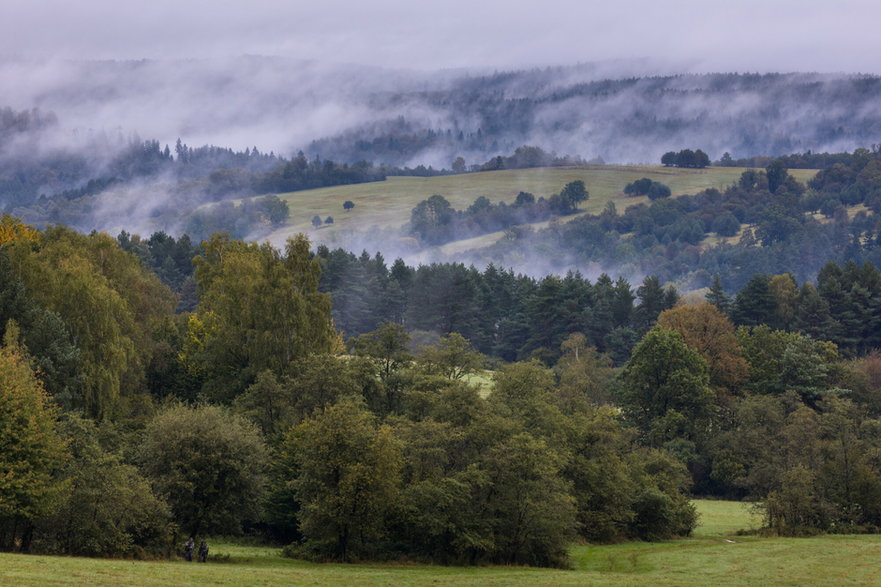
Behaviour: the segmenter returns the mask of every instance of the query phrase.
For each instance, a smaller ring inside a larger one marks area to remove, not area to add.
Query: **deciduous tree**
[[[259,514],[260,500],[263,494],[267,451],[258,431],[251,423],[217,406],[189,407],[176,404],[157,414],[145,430],[137,453],[140,467],[158,495],[168,502],[176,520],[183,530],[193,535],[201,533],[239,533],[245,522],[255,521]]]
[[[64,444],[57,431],[55,410],[18,343],[18,329],[14,326],[7,326],[4,344],[0,351],[0,548],[29,550],[33,521],[49,512],[55,498],[64,487],[63,481],[55,474],[66,456]]]
[[[748,366],[744,358],[732,324],[724,314],[711,304],[706,303],[695,306],[681,306],[666,310],[659,315],[657,323],[659,327],[677,331],[681,334],[686,345],[700,354],[707,364],[710,384],[719,389],[735,392],[747,376]]]

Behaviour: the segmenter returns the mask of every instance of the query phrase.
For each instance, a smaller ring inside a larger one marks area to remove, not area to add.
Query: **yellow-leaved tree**
[[[7,213],[3,213],[0,217],[0,246],[15,242],[35,242],[39,239],[40,233],[34,228],[22,222],[21,218],[14,217]]]

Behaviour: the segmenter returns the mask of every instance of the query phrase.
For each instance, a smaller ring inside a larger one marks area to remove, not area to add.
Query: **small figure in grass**
[[[209,548],[205,540],[202,540],[199,547],[198,558],[199,562],[203,562],[203,563],[207,562]]]
[[[194,538],[191,536],[185,544],[184,553],[184,557],[188,562],[192,562],[193,551],[195,544]]]

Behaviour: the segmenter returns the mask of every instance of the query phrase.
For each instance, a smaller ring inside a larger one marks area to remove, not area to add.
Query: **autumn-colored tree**
[[[0,218],[0,246],[15,242],[35,242],[39,239],[40,235],[39,231],[32,227],[22,222],[20,218],[14,217],[5,212]]]
[[[716,388],[735,392],[748,374],[748,365],[744,358],[732,324],[727,317],[715,306],[708,302],[694,306],[681,306],[663,311],[658,318],[658,325],[663,328],[679,332],[687,346],[699,353],[707,363],[710,380],[710,384]]]

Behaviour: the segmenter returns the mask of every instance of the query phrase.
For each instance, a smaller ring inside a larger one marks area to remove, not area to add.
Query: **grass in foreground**
[[[693,538],[657,543],[630,543],[606,546],[579,545],[572,548],[574,570],[554,570],[516,567],[446,567],[411,564],[320,565],[285,558],[274,548],[212,543],[212,554],[230,556],[228,563],[144,562],[0,554],[0,584],[33,585],[252,585],[306,584],[323,585],[629,585],[685,585],[881,585],[881,536],[830,536],[800,539],[782,539],[734,536],[732,532],[759,524],[748,504],[705,500],[697,501],[702,520]]]

